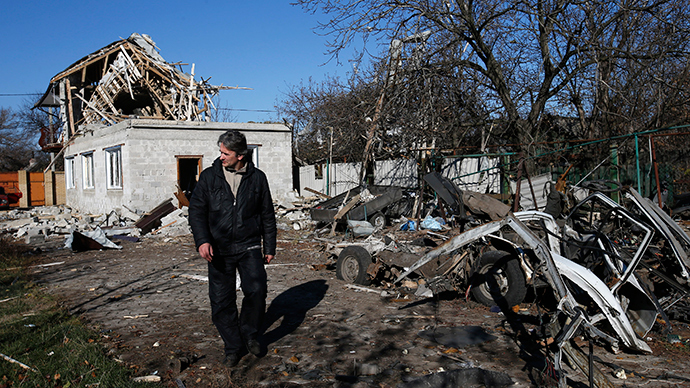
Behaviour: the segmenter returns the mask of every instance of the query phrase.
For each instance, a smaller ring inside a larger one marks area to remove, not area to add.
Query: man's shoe
[[[247,341],[247,350],[252,354],[256,356],[258,356],[261,352],[261,348],[260,343],[256,340],[252,339]]]
[[[240,360],[240,356],[235,353],[231,353],[226,355],[223,361],[223,365],[224,365],[228,367],[232,367],[237,366]]]

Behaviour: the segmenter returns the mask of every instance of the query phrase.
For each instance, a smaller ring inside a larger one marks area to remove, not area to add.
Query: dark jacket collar
[[[220,175],[224,175],[222,163],[219,157],[218,158],[214,160],[212,167],[215,173]],[[245,175],[249,175],[250,174],[254,171],[255,167],[252,161],[250,160],[246,162],[246,170]]]

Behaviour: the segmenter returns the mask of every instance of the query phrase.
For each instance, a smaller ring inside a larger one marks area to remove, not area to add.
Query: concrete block
[[[55,220],[57,221],[53,223],[53,226],[57,228],[66,228],[70,226],[70,223],[66,221],[68,220],[62,219],[58,220]]]
[[[136,222],[141,217],[137,214],[132,212],[127,209],[123,208],[124,209],[120,209],[120,217],[126,220]]]
[[[5,221],[1,223],[0,224],[0,230],[5,230],[10,231],[17,230],[27,225],[34,223],[33,219],[25,218],[23,219],[18,219]]]
[[[180,222],[180,220],[184,218],[182,215],[182,210],[180,209],[175,209],[174,211],[162,218],[161,219],[161,225],[165,225],[169,224],[173,222]]]
[[[46,236],[43,229],[35,228],[30,228],[25,238],[25,240],[26,244],[30,245],[35,244],[40,244],[45,242]]]

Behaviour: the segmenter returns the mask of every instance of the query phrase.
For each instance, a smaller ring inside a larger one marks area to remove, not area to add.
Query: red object
[[[16,193],[5,194],[3,189],[0,192],[0,208],[7,208],[12,204],[18,203],[20,198],[24,195],[20,192]]]

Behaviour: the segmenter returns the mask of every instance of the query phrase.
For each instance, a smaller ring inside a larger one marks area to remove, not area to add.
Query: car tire
[[[384,228],[386,225],[386,218],[384,214],[380,212],[376,212],[378,213],[374,213],[369,219],[369,222],[373,225],[375,229],[379,230]]]
[[[371,280],[367,272],[368,267],[372,262],[371,256],[367,250],[360,246],[348,246],[341,251],[336,266],[336,277],[347,282],[362,285],[371,285]]]
[[[477,301],[487,306],[491,306],[500,305],[501,299],[504,299],[508,307],[511,307],[522,303],[526,295],[527,290],[525,277],[519,262],[515,256],[508,252],[496,250],[484,253],[478,260],[473,273],[471,293]]]

